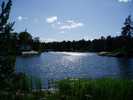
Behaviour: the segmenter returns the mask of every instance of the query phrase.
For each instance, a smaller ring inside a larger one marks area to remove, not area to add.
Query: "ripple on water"
[[[128,78],[132,78],[133,80],[133,59],[126,59],[110,57],[106,57],[98,56],[98,55],[94,53],[90,53],[66,52],[49,52],[47,53],[43,53],[39,56],[23,57],[17,57],[16,62],[16,72],[24,72],[30,75],[32,75],[40,78],[45,81],[47,79],[62,79],[68,77],[91,78],[112,77],[114,77],[121,78],[119,77]]]

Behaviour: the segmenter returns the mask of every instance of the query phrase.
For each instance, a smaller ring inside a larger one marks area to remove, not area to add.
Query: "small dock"
[[[36,51],[31,50],[33,51],[24,51],[23,50],[22,55],[38,55],[40,53]]]

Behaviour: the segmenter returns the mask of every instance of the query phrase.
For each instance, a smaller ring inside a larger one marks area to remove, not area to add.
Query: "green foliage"
[[[133,50],[133,37],[121,37],[123,36],[113,37],[109,36],[106,38],[95,39],[91,41],[88,40],[88,41],[83,40],[85,41],[81,40],[77,41],[68,41],[58,42],[42,43],[42,46],[43,50],[46,50],[51,51],[49,50],[56,51],[67,51],[82,52],[97,52],[106,51],[111,52],[115,50],[126,48],[127,50],[125,51],[129,51],[132,52]]]
[[[58,87],[59,91],[57,91],[54,93],[50,93],[46,91],[42,92],[43,91],[36,91],[32,92],[32,91],[27,92],[27,89],[26,92],[19,91],[18,90],[17,95],[10,93],[7,95],[3,92],[4,93],[0,92],[0,95],[1,93],[0,99],[3,100],[2,97],[5,100],[9,100],[9,96],[10,98],[10,100],[39,100],[42,98],[44,98],[46,100],[132,100],[133,96],[133,82],[132,80],[128,80],[112,79],[99,79],[93,80],[75,79],[65,79],[67,80],[63,80],[56,82],[58,83]],[[19,85],[19,80],[18,83]],[[14,98],[16,99],[13,99]]]
[[[10,0],[8,0],[8,1],[6,4],[4,0],[3,2],[0,9],[0,55],[5,55],[14,54],[15,52],[16,41],[13,33],[11,33],[13,30],[14,22],[10,23],[12,22],[9,22],[10,13],[12,4],[12,1]]]
[[[59,98],[65,100],[132,100],[133,96],[133,81],[129,80],[125,80],[109,79],[105,79],[89,80],[74,80],[66,79],[68,80],[63,80],[59,82]]]
[[[40,37],[36,37],[35,39],[34,37],[33,44],[33,50],[41,52],[42,51],[41,48],[42,50],[41,45],[39,38]]]
[[[15,57],[13,56],[3,56],[5,57],[1,56],[0,57],[0,79],[6,79],[4,78],[8,79],[12,78],[14,74],[15,69],[14,64],[15,66]]]
[[[39,38],[40,37],[36,37],[33,39],[31,34],[29,33],[25,30],[24,32],[20,32],[18,35],[18,39],[17,43],[18,41],[18,46],[17,50],[19,51],[20,49],[20,53],[22,51],[27,51],[34,50],[39,52],[43,51],[41,49],[41,44]]]
[[[26,31],[22,32],[21,32],[18,37],[19,37],[19,39],[22,45],[23,44],[30,44],[28,43],[32,42],[32,38],[31,34]]]
[[[129,37],[133,36],[133,21],[131,20],[131,16],[130,15],[125,19],[124,26],[123,28],[122,26],[122,30],[121,35],[124,37]]]
[[[3,3],[2,3],[0,11],[1,11],[0,14],[0,33],[11,33],[9,32],[13,31],[12,26],[13,28],[14,22],[12,23],[8,22],[10,14],[11,7],[12,5],[12,1],[10,0],[6,3],[3,1]]]
[[[12,2],[13,1],[9,0],[8,1],[6,4],[3,0],[3,2],[0,9],[0,89],[3,90],[10,90],[10,89],[12,85],[12,79],[15,73],[15,59],[16,59],[14,54],[15,50],[16,49],[12,49],[15,48],[15,41],[11,40],[13,39],[12,36],[11,31],[13,31],[12,26],[13,28],[14,23],[10,23],[9,21],[9,17],[12,4]]]
[[[13,87],[14,85],[13,90],[15,91],[19,91],[23,93],[24,92],[31,92],[32,88],[32,83],[31,78],[26,75],[22,73],[20,73],[16,75],[15,76],[13,80],[13,85],[14,83]]]
[[[27,76],[26,74],[20,73],[15,75],[13,76],[15,77],[13,77],[11,82],[7,84],[5,84],[7,88],[7,85],[10,85],[11,85],[9,90],[8,91],[6,90],[0,90],[0,100],[10,100],[8,99],[13,100],[38,100],[43,97],[44,97],[44,92],[41,91],[41,81],[39,79],[32,77]],[[34,82],[31,80],[35,80]],[[34,86],[35,84],[35,88]]]

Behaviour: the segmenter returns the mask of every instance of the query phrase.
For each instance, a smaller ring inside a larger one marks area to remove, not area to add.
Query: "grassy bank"
[[[0,97],[5,99],[1,99],[3,100],[9,100],[9,96],[10,98],[10,100],[132,100],[133,96],[133,82],[132,80],[128,80],[112,79],[98,79],[94,80],[78,79],[67,79],[59,81],[56,82],[57,86],[58,89],[55,91],[44,91],[40,90],[36,91],[30,90],[32,91],[17,91],[17,93],[14,93],[14,96],[11,92],[11,94],[4,93],[2,97],[2,94]],[[24,89],[19,89],[22,90]]]
[[[111,52],[105,52],[107,51],[99,52],[98,55],[102,56],[106,56],[119,57],[133,57],[133,51],[132,50],[128,50],[125,48],[119,48],[121,49],[117,49]]]
[[[66,79],[68,80],[63,80],[58,83],[59,91],[54,99],[51,100],[55,100],[56,97],[57,99],[58,100],[132,100],[133,96],[133,81],[131,80],[125,80],[109,79],[105,79],[89,80],[76,80]]]

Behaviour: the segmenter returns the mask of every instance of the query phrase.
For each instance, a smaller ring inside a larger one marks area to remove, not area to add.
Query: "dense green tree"
[[[24,51],[31,50],[33,46],[33,42],[32,35],[28,32],[27,31],[27,30],[24,31],[19,33],[18,36],[18,46],[19,44],[18,49],[19,47],[20,51]]]
[[[12,4],[12,1],[10,0],[6,3],[5,4],[4,0],[1,6],[1,8],[0,12],[1,10],[0,15],[0,33],[9,33],[14,30],[13,29],[14,22],[10,23],[12,22],[9,22],[9,18]]]
[[[14,35],[16,34],[12,34],[14,22],[12,23],[9,22],[9,18],[12,4],[12,1],[10,0],[7,1],[9,2],[4,2],[3,0],[3,2],[0,9],[0,88],[9,89],[9,85],[12,85],[10,84],[9,84],[11,80],[14,75],[15,71],[15,56],[11,55],[14,54],[15,50],[15,42],[14,37],[15,37]]]
[[[106,51],[112,51],[112,44],[113,46],[112,41],[112,37],[110,36],[108,36],[106,42],[106,47],[105,45]]]
[[[27,32],[27,30],[23,31],[25,32],[20,32],[19,36],[18,36],[21,43],[28,43],[32,41],[32,37],[30,33]]]
[[[12,4],[12,2],[13,1],[9,0],[8,1],[7,3],[3,1],[0,9],[0,52],[1,50],[0,54],[6,54],[8,55],[10,53],[14,53],[15,51],[15,43],[14,39],[15,41],[14,37],[15,39],[14,35],[16,34],[11,33],[13,30],[14,22],[9,22],[10,13]]]
[[[131,20],[131,16],[130,15],[125,19],[124,26],[123,25],[122,30],[121,35],[124,37],[128,37],[126,36],[130,37],[133,36],[133,21]]]
[[[39,37],[35,37],[33,40],[33,50],[37,51],[41,51],[41,48],[40,41]]]

